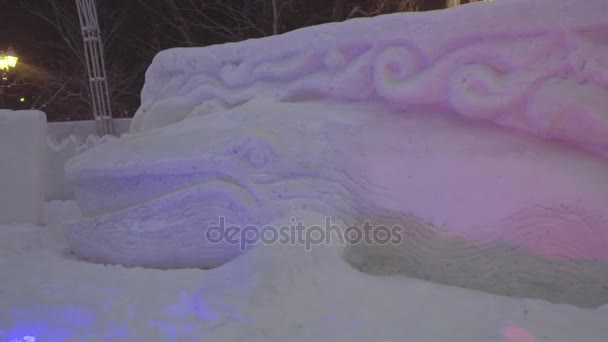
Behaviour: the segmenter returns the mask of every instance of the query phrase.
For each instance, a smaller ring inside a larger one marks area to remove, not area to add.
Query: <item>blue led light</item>
[[[36,337],[34,336],[23,336],[23,337],[10,340],[9,342],[36,342],[38,341]]]

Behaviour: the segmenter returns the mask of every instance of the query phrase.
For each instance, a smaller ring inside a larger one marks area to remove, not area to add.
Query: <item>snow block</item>
[[[25,223],[42,224],[45,187],[46,141],[46,115],[39,111],[20,111],[0,110],[0,224]]]

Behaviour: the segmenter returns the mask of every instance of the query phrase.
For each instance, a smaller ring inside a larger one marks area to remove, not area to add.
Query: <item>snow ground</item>
[[[608,334],[608,305],[597,309],[586,309],[534,300],[502,297],[464,289],[442,286],[403,277],[378,277],[356,272],[327,249],[318,249],[308,252],[292,246],[268,246],[257,248],[247,255],[213,271],[193,270],[147,270],[90,264],[70,257],[61,234],[60,223],[78,216],[73,202],[51,202],[46,205],[48,227],[0,226],[0,342],[109,341],[377,341],[456,342],[605,341]],[[277,262],[277,252],[283,259]]]

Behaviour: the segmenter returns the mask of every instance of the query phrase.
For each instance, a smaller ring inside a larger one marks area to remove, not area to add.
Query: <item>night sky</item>
[[[45,54],[49,52],[45,47],[45,42],[54,41],[60,41],[60,37],[52,27],[44,21],[22,9],[18,0],[0,0],[0,50],[4,50],[11,46],[19,53],[20,61],[29,64],[36,65],[40,63],[41,59],[46,58]],[[46,0],[38,0],[42,2]]]

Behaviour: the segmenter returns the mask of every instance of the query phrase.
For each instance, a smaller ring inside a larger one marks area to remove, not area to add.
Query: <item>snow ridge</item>
[[[232,107],[258,96],[284,101],[295,101],[313,96],[333,98],[342,101],[382,100],[404,110],[413,106],[446,107],[466,118],[489,121],[544,137],[581,145],[602,153],[608,153],[608,60],[608,19],[600,13],[608,13],[608,4],[604,1],[543,0],[533,2],[517,0],[493,3],[480,3],[449,10],[410,14],[398,14],[307,28],[279,36],[211,47],[166,50],[160,53],[149,68],[140,106],[131,127],[132,132],[148,130],[188,118]]]

